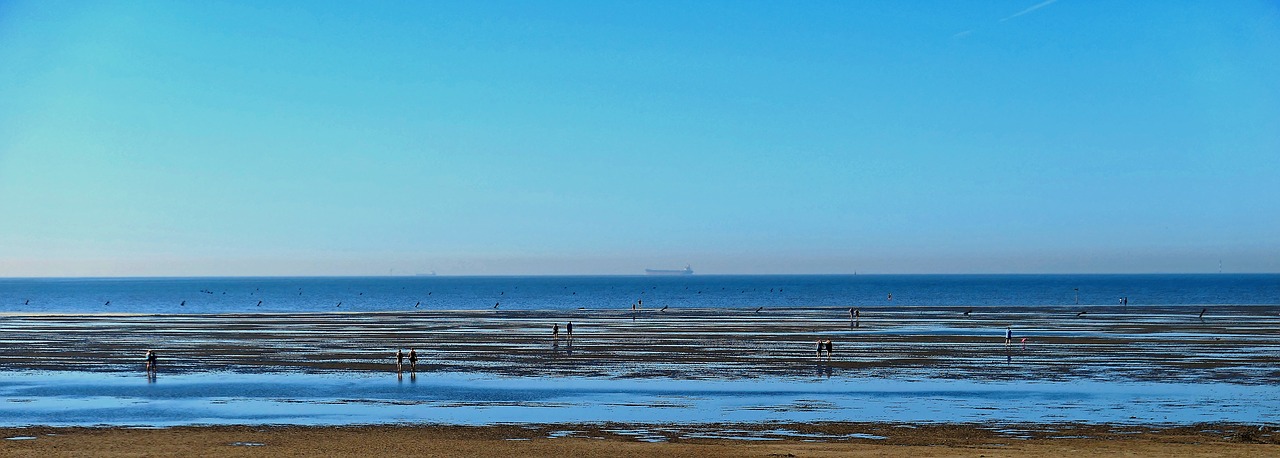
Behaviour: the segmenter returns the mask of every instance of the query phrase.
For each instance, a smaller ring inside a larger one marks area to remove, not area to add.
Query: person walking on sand
[[[397,372],[403,372],[404,353],[402,349],[397,349],[396,356]]]
[[[409,359],[412,373],[416,374],[416,364],[418,360],[418,355],[417,357],[416,349],[411,349],[409,353]]]
[[[1006,347],[1008,347],[1011,343],[1013,338],[1012,334],[1011,327],[1007,327],[1006,331],[1005,342]]]
[[[566,328],[567,339],[572,342],[573,334],[573,324],[572,322],[568,322]]]
[[[554,324],[553,325],[553,339],[554,341],[558,341],[559,333],[559,328],[558,323]]]
[[[833,341],[829,339],[825,341],[825,343],[827,354],[827,360],[830,361],[833,355]]]

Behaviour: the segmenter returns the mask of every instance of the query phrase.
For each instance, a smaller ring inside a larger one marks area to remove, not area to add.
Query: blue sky
[[[1031,1],[645,2],[122,2],[0,1],[0,276],[20,276],[477,274],[637,274],[647,267],[692,267],[701,273],[1217,272],[1280,272],[1280,6],[1270,1]]]

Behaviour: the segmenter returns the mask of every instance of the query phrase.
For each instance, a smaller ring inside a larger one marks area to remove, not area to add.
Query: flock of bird
[[[631,307],[633,312],[638,311],[643,305],[643,299],[633,302]],[[971,317],[973,313],[973,308],[968,308],[961,314],[966,318]],[[1203,319],[1208,309],[1203,307],[1197,316],[1201,319]],[[1085,317],[1089,312],[1085,310],[1081,310],[1074,316],[1079,317]],[[198,292],[211,295],[215,293],[207,289],[202,289]],[[491,309],[499,309],[501,302],[500,300],[494,303]],[[666,312],[670,306],[664,304],[659,312]],[[260,307],[264,304],[264,300],[258,300],[255,307]],[[761,313],[765,307],[760,306],[753,313]],[[343,305],[343,301],[338,301],[334,308],[339,308]],[[188,300],[182,300],[178,305],[185,307]],[[420,308],[422,302],[418,301],[414,304],[414,308]],[[23,305],[30,305],[30,299],[24,299]],[[106,300],[103,305],[106,306],[111,306],[111,300]],[[257,294],[261,288],[255,288],[251,295]],[[303,294],[302,288],[298,288],[298,296]],[[783,288],[776,288],[777,293],[782,293]],[[500,291],[499,296],[505,296],[505,291]],[[433,291],[428,291],[427,296],[433,295]],[[357,296],[363,296],[365,292],[359,292]],[[892,300],[891,292],[888,296],[888,300]],[[771,288],[770,293],[775,292],[775,288]],[[699,290],[696,294],[702,294],[703,291]],[[571,295],[578,295],[575,290]],[[578,307],[581,311],[586,307]],[[225,295],[227,294],[224,290],[221,294]],[[743,294],[748,290],[742,290]]]

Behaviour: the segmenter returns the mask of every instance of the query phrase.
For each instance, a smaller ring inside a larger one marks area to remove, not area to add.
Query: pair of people
[[[145,369],[148,374],[154,374],[157,369],[156,362],[157,364],[157,355],[154,350],[148,349],[145,356]]]
[[[567,339],[571,340],[573,336],[573,326],[572,322],[568,322],[566,328]],[[560,333],[558,322],[553,325],[553,339],[558,340]]]
[[[833,352],[833,344],[831,340],[827,339],[828,340],[817,340],[817,349],[816,353],[817,357],[821,357],[824,350],[829,361],[831,357]]]
[[[416,349],[409,349],[408,357],[411,372],[416,372],[416,364],[418,360]],[[402,349],[398,349],[396,353],[397,367],[397,372],[402,372],[405,359],[405,354]]]

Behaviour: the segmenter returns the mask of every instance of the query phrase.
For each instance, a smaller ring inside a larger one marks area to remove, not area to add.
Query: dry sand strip
[[[543,311],[474,311],[181,315],[0,315],[0,370],[139,371],[146,348],[158,350],[162,372],[393,371],[395,348],[416,348],[422,359],[420,370],[514,375],[698,379],[738,379],[770,376],[925,377],[982,380],[1106,380],[1264,384],[1280,379],[1280,319],[1273,306],[1217,306],[1203,319],[1198,305],[1091,310],[1082,316],[1074,307],[930,307],[862,308],[860,321],[851,324],[846,308],[646,310],[638,313],[613,310]],[[829,362],[815,358],[814,347],[817,339],[833,339],[836,354]],[[1014,345],[1003,344],[1006,325],[1014,328]],[[572,344],[564,335],[569,321],[576,327]],[[561,338],[553,341],[552,324],[560,324]]]
[[[924,457],[947,456],[996,457],[1121,456],[1179,456],[1250,457],[1280,456],[1280,442],[1273,430],[1241,425],[1200,425],[1161,429],[1080,425],[1036,425],[1020,426],[841,424],[744,426],[748,428],[782,428],[809,434],[841,435],[850,431],[884,435],[884,440],[851,438],[819,440],[800,438],[760,441],[716,439],[679,439],[680,426],[660,427],[673,436],[668,442],[648,443],[613,431],[638,428],[625,425],[548,425],[475,427],[449,426],[255,427],[185,427],[158,429],[96,428],[0,428],[0,435],[10,439],[0,441],[0,455],[17,457],[158,456],[278,457],[283,456],[411,456],[440,457],[477,456],[585,457],[650,456],[727,457],[832,457],[839,456]],[[555,432],[573,431],[568,437],[548,438]],[[716,429],[734,429],[720,424]]]

